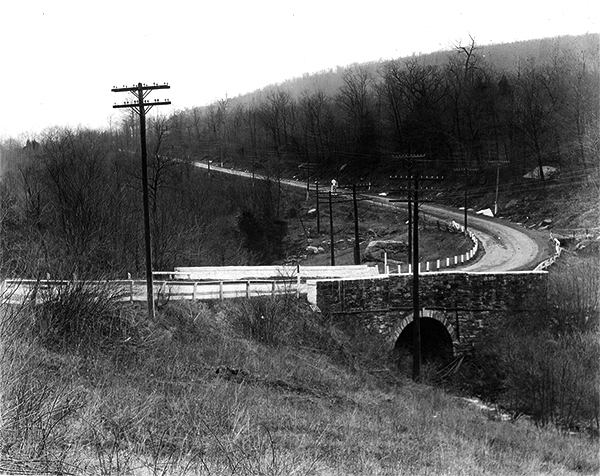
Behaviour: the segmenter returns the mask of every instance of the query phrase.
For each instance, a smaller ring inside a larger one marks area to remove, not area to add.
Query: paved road
[[[532,270],[540,263],[551,255],[551,245],[547,234],[534,230],[530,230],[499,219],[484,217],[469,213],[468,220],[468,227],[478,238],[484,251],[480,258],[461,267],[461,271],[478,272],[498,272]],[[446,220],[454,220],[461,224],[464,219],[464,211],[451,209],[440,205],[422,205],[421,210],[429,216]],[[251,177],[252,173],[217,167],[211,164],[211,171],[231,174],[243,177]],[[390,207],[407,206],[394,203],[383,197],[362,194],[363,197],[367,197],[374,201]],[[306,189],[306,182],[282,179],[283,184],[295,187]],[[203,163],[195,162],[195,166],[206,169],[207,165]]]

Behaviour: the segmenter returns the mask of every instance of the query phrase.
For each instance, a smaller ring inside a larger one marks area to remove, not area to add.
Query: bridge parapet
[[[547,271],[515,271],[498,273],[456,272],[431,272],[420,276],[419,283],[422,307],[454,307],[493,308],[499,310],[505,310],[518,303],[522,303],[526,296],[545,294]],[[410,306],[412,302],[412,276],[405,274],[352,279],[328,279],[309,282],[316,290],[311,299],[324,312],[375,308],[383,305],[394,306]]]
[[[154,275],[158,277],[168,277],[172,279],[203,280],[237,280],[260,279],[283,279],[298,278],[302,281],[319,278],[337,278],[374,276],[379,274],[377,267],[365,265],[321,266],[310,266],[282,265],[280,266],[214,266],[192,267],[176,267],[174,271],[162,272],[155,272]]]

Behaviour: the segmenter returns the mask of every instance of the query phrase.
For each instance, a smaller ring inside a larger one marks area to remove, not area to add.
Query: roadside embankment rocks
[[[395,260],[402,260],[404,254],[406,253],[407,247],[406,243],[401,241],[387,240],[376,240],[370,242],[367,246],[364,252],[364,259],[367,261],[383,261],[382,252],[388,253],[387,254],[388,259]]]

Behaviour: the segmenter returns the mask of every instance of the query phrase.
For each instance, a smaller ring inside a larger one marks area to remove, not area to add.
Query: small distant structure
[[[558,168],[550,166],[542,166],[543,175],[546,179],[555,175],[559,172]],[[532,179],[540,179],[541,175],[539,167],[529,172],[523,176],[523,178]]]
[[[476,212],[476,214],[490,217],[494,217],[494,214],[490,208],[486,208]]]

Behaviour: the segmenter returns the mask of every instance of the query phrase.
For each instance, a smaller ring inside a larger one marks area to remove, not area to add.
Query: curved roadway
[[[540,263],[551,255],[551,249],[548,235],[538,231],[523,228],[508,222],[469,213],[468,218],[468,227],[478,239],[484,251],[477,260],[460,267],[461,271],[476,272],[499,272],[533,270]],[[461,224],[464,219],[464,211],[455,210],[439,205],[422,205],[420,209],[430,216],[446,220],[453,220]],[[211,170],[221,173],[226,173],[244,177],[251,177],[252,173],[211,166]],[[395,207],[400,205],[390,203],[389,199],[378,196],[366,195],[361,195],[389,207]],[[282,178],[281,182],[290,186],[306,189],[306,183]],[[207,164],[194,162],[194,166],[207,169]]]

